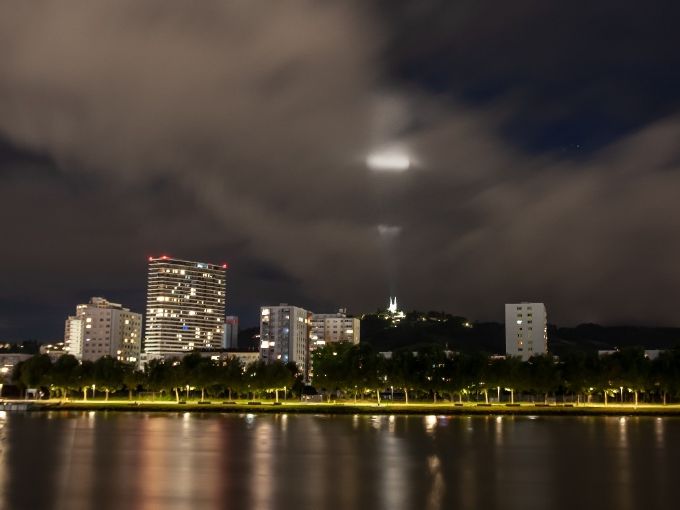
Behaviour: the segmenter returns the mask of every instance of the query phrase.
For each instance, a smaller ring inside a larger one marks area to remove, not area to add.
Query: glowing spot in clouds
[[[401,232],[402,228],[401,226],[395,225],[381,224],[377,226],[378,232],[381,237],[385,237],[389,238],[398,236]]]
[[[403,172],[409,169],[411,165],[411,160],[407,155],[400,152],[378,152],[369,155],[366,160],[366,163],[370,170],[378,172]]]

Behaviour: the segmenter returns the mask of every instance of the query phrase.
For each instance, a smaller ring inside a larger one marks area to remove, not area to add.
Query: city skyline
[[[12,509],[162,508],[170,510],[233,509],[584,509],[673,508],[675,454],[680,451],[680,222],[680,3],[438,0],[203,0],[45,0],[0,3],[0,505]]]
[[[97,295],[143,310],[145,257],[164,252],[190,260],[226,260],[232,265],[232,313],[255,325],[260,303],[294,302],[313,310],[374,310],[389,295],[398,295],[406,309],[444,309],[478,320],[502,320],[502,304],[525,300],[550,303],[552,320],[560,325],[582,322],[679,326],[675,311],[680,298],[677,188],[680,184],[676,141],[680,126],[678,34],[672,22],[680,7],[640,10],[617,1],[586,9],[526,1],[487,8],[477,2],[429,0],[412,5],[381,1],[309,3],[305,0],[266,6],[234,3],[188,8],[143,2],[95,2],[72,11],[55,5],[0,8],[0,28],[8,41],[0,53],[5,64],[0,79],[0,207],[5,242],[0,261],[8,270],[0,285],[0,339],[53,338],[71,305]]]

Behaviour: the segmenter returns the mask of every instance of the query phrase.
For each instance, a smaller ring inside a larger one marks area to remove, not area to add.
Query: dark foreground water
[[[680,418],[482,417],[432,417],[256,415],[139,414],[93,413],[0,414],[0,509],[67,509],[273,509],[503,509],[632,509],[677,508],[680,491]]]

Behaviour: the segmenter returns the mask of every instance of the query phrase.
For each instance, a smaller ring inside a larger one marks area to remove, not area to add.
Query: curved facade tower
[[[226,264],[220,265],[208,263],[182,260],[164,256],[155,258],[150,256],[148,266],[148,282],[147,307],[144,350],[149,358],[157,357],[180,356],[198,348],[213,348],[221,346],[224,329],[226,282]]]

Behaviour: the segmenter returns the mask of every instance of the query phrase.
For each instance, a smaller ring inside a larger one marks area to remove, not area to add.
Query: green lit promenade
[[[659,405],[649,404],[548,404],[525,402],[512,404],[504,403],[409,403],[384,403],[378,404],[374,401],[320,402],[306,402],[284,401],[277,403],[269,400],[222,402],[216,401],[202,402],[197,400],[178,403],[167,400],[91,400],[4,401],[18,403],[28,403],[31,411],[110,411],[177,412],[250,413],[364,414],[375,415],[407,414],[430,415],[568,415],[579,416],[604,415],[680,416],[680,404]]]

